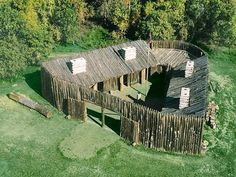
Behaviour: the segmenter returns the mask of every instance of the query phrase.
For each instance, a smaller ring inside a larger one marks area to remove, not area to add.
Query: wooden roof
[[[172,72],[170,74],[171,77],[169,87],[168,89],[164,107],[162,111],[167,112],[171,112],[185,114],[191,114],[202,115],[202,117],[205,113],[205,110],[207,106],[207,101],[208,79],[208,65],[207,56],[203,56],[194,60],[194,72],[192,76],[188,78],[184,78],[184,74],[186,63],[184,63],[174,68]],[[179,101],[181,89],[183,87],[191,88],[190,89],[190,102],[189,107],[180,110],[179,107]]]
[[[190,59],[192,60],[194,57],[184,50],[167,48],[158,48],[151,50],[146,42],[142,40],[128,42],[122,44],[80,53],[69,56],[59,58],[45,62],[41,65],[52,75],[60,79],[84,86],[91,86],[97,83],[137,71],[141,71],[143,69],[159,65],[169,65],[173,68],[164,107],[161,111],[167,112],[171,112],[183,114],[194,114],[203,115],[207,106],[207,87],[208,65],[207,56],[205,56],[195,59],[195,67],[193,76],[189,78],[184,78],[184,73],[186,62]],[[87,72],[73,75],[66,64],[72,59],[78,58],[80,57],[86,58],[87,64]],[[188,87],[191,89],[190,94],[190,106],[179,111],[179,103],[180,91],[182,87]],[[125,61],[118,52],[122,47],[135,46],[137,53],[136,59]]]
[[[52,75],[71,82],[76,83],[80,85],[87,86],[91,86],[96,83],[104,81],[114,77],[117,77],[147,68],[158,65],[164,65],[168,64],[174,67],[179,64],[186,61],[188,55],[186,51],[175,49],[163,49],[151,50],[146,42],[142,40],[137,40],[139,41],[134,41],[125,43],[118,45],[94,50],[71,55],[67,57],[63,57],[43,63],[42,66],[49,71]],[[80,57],[86,58],[87,64],[87,72],[74,75],[73,76],[67,65],[68,62],[72,59],[78,58]],[[123,47],[127,47],[132,46],[136,47],[137,53],[136,59],[125,61],[121,56],[118,51]]]
[[[147,43],[144,41],[138,40],[140,41],[129,42],[122,44],[94,50],[80,53],[54,60],[49,61],[42,64],[43,67],[45,68],[54,76],[60,77],[61,79],[66,80],[77,83],[77,84],[85,86],[90,86],[96,83],[107,80],[113,77],[117,77],[126,74],[141,70],[144,68],[149,67],[156,64],[156,59],[152,53],[149,54],[149,62],[147,62],[148,56],[148,51],[149,49]],[[79,58],[77,57],[82,57],[86,59],[87,63],[87,72],[78,74],[73,76],[67,65],[67,61],[68,62],[72,59]],[[128,46],[132,46],[136,47],[137,51],[137,58],[129,61],[124,61],[120,55],[118,51],[120,48]]]

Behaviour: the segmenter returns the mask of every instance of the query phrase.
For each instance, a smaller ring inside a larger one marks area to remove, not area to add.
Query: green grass
[[[210,177],[215,176],[219,177],[224,176],[236,176],[236,108],[235,104],[236,100],[236,57],[236,49],[230,54],[225,50],[218,49],[210,52],[210,81],[213,86],[214,90],[209,93],[209,99],[214,100],[219,104],[220,108],[219,114],[217,118],[217,129],[211,130],[207,126],[203,137],[209,142],[209,149],[204,156],[197,156],[183,155],[160,152],[144,148],[143,146],[134,147],[119,139],[118,135],[112,134],[108,128],[100,129],[96,123],[83,124],[73,120],[64,120],[64,114],[59,112],[54,108],[40,96],[39,68],[29,68],[22,77],[12,82],[4,81],[0,81],[0,177],[19,177],[23,176],[28,177],[35,176],[50,177],[57,176],[81,177],[98,176],[116,177],[137,176],[159,176],[174,177],[178,176],[183,177],[199,176]],[[52,110],[54,115],[52,119],[46,119],[41,115],[10,100],[5,95],[12,91],[18,91],[45,105]],[[92,117],[98,121],[99,113],[95,113],[99,108],[90,107]],[[107,112],[107,120],[111,117],[111,113]]]

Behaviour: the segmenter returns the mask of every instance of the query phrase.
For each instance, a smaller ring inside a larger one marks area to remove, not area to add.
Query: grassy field
[[[112,177],[145,176],[181,177],[202,176],[207,177],[236,176],[236,107],[234,104],[236,101],[236,50],[231,51],[229,55],[227,50],[221,49],[210,51],[210,65],[209,82],[213,88],[209,93],[209,100],[215,100],[219,105],[220,109],[217,121],[217,129],[212,130],[207,127],[205,129],[204,137],[209,143],[209,149],[205,155],[199,156],[182,155],[169,153],[159,152],[144,148],[143,146],[134,147],[121,140],[118,135],[111,131],[109,126],[103,129],[98,126],[99,118],[98,108],[90,106],[89,114],[90,120],[85,123],[64,119],[64,115],[55,109],[40,96],[40,77],[39,68],[35,67],[28,69],[22,77],[12,82],[0,81],[0,177],[19,177],[23,176],[28,177],[44,177],[103,176]],[[36,112],[20,105],[8,99],[5,95],[12,91],[18,91],[43,104],[53,111],[54,115],[52,119],[46,119]],[[107,111],[107,116],[112,114]]]

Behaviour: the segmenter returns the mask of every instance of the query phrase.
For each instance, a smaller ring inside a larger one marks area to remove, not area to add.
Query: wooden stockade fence
[[[68,98],[70,99],[65,99],[63,105],[64,103],[63,108],[64,108],[63,110],[65,113],[66,114],[70,116],[70,118],[75,119],[79,119],[83,121],[86,121],[87,117],[87,113],[86,104],[84,101],[79,101],[74,99]]]
[[[120,114],[121,116],[121,136],[132,142],[141,143],[145,146],[151,148],[186,153],[197,154],[201,153],[202,136],[204,123],[204,117],[194,115],[190,115],[167,113],[160,112],[135,103],[128,102],[110,94],[94,90],[51,75],[49,71],[45,68],[43,66],[41,71],[42,77],[42,92],[44,97],[60,110],[64,111],[72,110],[67,106],[70,105],[73,107],[73,112],[77,112],[77,108],[71,104],[67,104],[65,108],[65,100],[87,101]],[[174,42],[168,46],[174,46]],[[203,55],[199,52],[194,52],[198,54]],[[167,43],[162,45],[166,47]]]
[[[45,71],[43,81],[45,86],[45,81],[51,88],[51,90],[43,91],[44,97],[60,110],[69,109],[63,107],[63,102],[69,98],[87,101],[110,110],[121,114],[121,136],[131,141],[138,143],[140,142],[147,147],[154,148],[160,148],[169,151],[173,151],[191,153],[195,154],[200,153],[201,149],[202,135],[202,131],[204,120],[203,118],[192,115],[182,115],[163,113],[153,110],[144,106],[129,102],[126,101],[112,95],[76,85],[54,78],[50,78],[50,74],[46,76]],[[124,131],[124,127],[132,127],[131,132],[127,130]],[[138,138],[137,137],[135,127],[139,127]],[[139,126],[133,125],[137,122]],[[53,98],[52,101],[48,99]],[[52,96],[49,96],[51,92]]]
[[[162,48],[177,49],[186,51],[192,55],[198,58],[199,57],[206,55],[207,55],[202,49],[197,46],[190,43],[189,43],[182,41],[151,41],[150,45],[152,49]]]
[[[140,130],[139,126],[140,126],[139,122],[131,120],[131,119],[126,118],[122,116],[121,117],[121,124],[120,135],[124,138],[134,143],[139,144],[140,142],[140,136],[139,134]]]

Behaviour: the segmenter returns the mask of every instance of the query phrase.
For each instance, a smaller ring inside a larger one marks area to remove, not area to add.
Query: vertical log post
[[[139,128],[140,130],[139,126],[139,122],[133,121],[133,142],[137,144],[139,144]]]
[[[145,80],[145,70],[147,69],[143,69],[140,73],[140,84],[143,84]]]
[[[101,126],[104,127],[105,125],[105,117],[104,110],[105,110],[103,101],[104,101],[102,96],[101,110],[101,117],[102,115],[101,120],[102,118],[101,122]]]
[[[119,79],[119,90],[122,91],[124,86],[124,79],[122,75]]]
[[[159,73],[159,74],[163,72],[163,69],[161,65],[158,65],[157,68],[157,73]]]
[[[101,107],[102,121],[101,119],[102,125],[103,128],[105,125],[105,120],[104,107]]]
[[[151,68],[146,68],[145,71],[145,76],[147,81],[149,78],[149,73],[150,75],[149,70]]]

